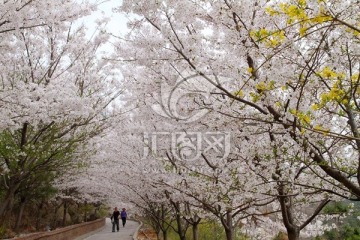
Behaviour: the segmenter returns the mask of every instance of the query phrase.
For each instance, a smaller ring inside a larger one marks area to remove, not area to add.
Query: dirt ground
[[[138,234],[137,240],[157,240],[157,237],[155,231],[154,231],[150,228],[146,226],[143,226],[140,230]]]

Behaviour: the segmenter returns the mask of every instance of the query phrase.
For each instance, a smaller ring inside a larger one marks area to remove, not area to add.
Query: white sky
[[[89,32],[93,32],[94,31],[95,23],[96,19],[103,17],[109,18],[111,19],[107,26],[107,31],[108,31],[115,35],[122,35],[127,32],[127,28],[126,25],[127,19],[123,14],[115,12],[113,12],[113,8],[120,6],[122,2],[122,0],[106,0],[98,6],[98,11],[89,16],[84,19],[85,25],[89,28]],[[99,0],[89,0],[89,1],[94,3],[99,2]]]
[[[106,27],[107,32],[109,32],[116,36],[123,36],[127,33],[128,29],[126,25],[127,21],[127,17],[123,14],[113,11],[113,8],[119,7],[122,3],[122,0],[87,0],[92,3],[96,3],[103,2],[98,5],[98,10],[90,15],[86,17],[79,20],[78,24],[84,23],[88,30],[88,37],[91,37],[96,30],[97,23],[95,23],[97,19],[106,18],[110,19]],[[101,48],[103,52],[107,52],[108,53],[113,51],[111,44],[107,44]],[[111,38],[109,42],[112,42]],[[78,1],[83,1],[81,0],[75,0]]]

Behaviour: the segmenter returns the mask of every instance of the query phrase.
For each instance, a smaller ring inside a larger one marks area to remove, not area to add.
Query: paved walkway
[[[80,239],[89,240],[132,240],[135,233],[135,232],[139,226],[139,223],[134,221],[127,220],[125,227],[122,227],[120,219],[120,231],[118,232],[112,232],[112,224],[110,219],[106,217],[106,223],[104,228],[97,232],[92,235],[85,237],[87,238],[82,238]]]

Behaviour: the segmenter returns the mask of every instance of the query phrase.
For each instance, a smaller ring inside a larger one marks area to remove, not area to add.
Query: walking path
[[[112,232],[112,224],[110,219],[106,217],[106,222],[105,227],[104,227],[99,231],[89,236],[75,239],[78,240],[82,239],[85,240],[133,240],[133,236],[137,230],[138,226],[139,228],[139,223],[134,221],[128,220],[127,221],[125,227],[122,227],[121,220],[120,223],[120,231],[118,232]]]

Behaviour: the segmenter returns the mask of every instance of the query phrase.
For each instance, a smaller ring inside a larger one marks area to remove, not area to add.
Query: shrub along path
[[[134,235],[136,231],[139,226],[139,223],[134,221],[128,220],[125,226],[123,228],[120,220],[120,228],[119,232],[112,232],[112,224],[110,219],[106,217],[106,222],[105,227],[104,227],[99,231],[89,236],[85,237],[78,238],[75,240],[81,240],[79,239],[88,240],[132,240]]]

